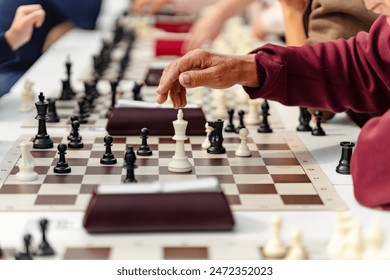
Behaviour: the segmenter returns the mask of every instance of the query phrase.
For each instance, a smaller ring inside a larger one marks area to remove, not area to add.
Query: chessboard
[[[185,151],[193,167],[191,172],[183,174],[168,172],[168,164],[175,152],[175,141],[169,137],[149,136],[148,143],[154,154],[149,157],[137,156],[135,175],[138,182],[169,181],[187,180],[211,176],[216,176],[230,204],[233,211],[284,210],[339,210],[347,208],[336,192],[330,182],[296,134],[286,133],[259,134],[253,129],[249,129],[248,145],[253,156],[246,158],[236,157],[235,152],[240,142],[236,134],[225,134],[224,146],[228,152],[221,155],[211,155],[200,147],[205,138],[201,136],[192,136],[185,143]],[[5,157],[0,172],[0,211],[15,211],[19,210],[34,211],[52,210],[63,211],[81,211],[85,210],[94,188],[101,184],[122,184],[126,171],[123,167],[123,157],[127,145],[133,145],[135,151],[139,147],[141,140],[139,136],[115,137],[112,148],[113,153],[118,160],[117,165],[105,166],[100,164],[100,159],[104,153],[104,134],[84,132],[83,136],[84,149],[67,149],[66,160],[73,171],[68,174],[57,174],[52,171],[58,160],[56,147],[60,143],[68,143],[67,136],[53,136],[54,148],[42,150],[33,149],[31,153],[35,160],[35,170],[38,174],[38,181],[22,182],[16,180],[17,167],[21,154],[18,144],[23,140],[31,140],[31,136],[21,137]]]

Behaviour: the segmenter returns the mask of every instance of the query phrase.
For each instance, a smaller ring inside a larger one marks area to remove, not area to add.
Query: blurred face
[[[367,9],[372,11],[375,13],[387,16],[387,21],[389,25],[390,23],[390,0],[364,0]]]

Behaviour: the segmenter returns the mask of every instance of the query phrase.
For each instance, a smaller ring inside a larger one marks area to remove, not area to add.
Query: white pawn
[[[204,140],[201,146],[202,146],[203,149],[208,149],[211,145],[209,138],[210,133],[213,131],[213,127],[210,126],[208,122],[206,122],[205,125],[206,138]]]
[[[381,228],[380,223],[379,216],[376,216],[373,220],[372,224],[366,232],[364,236],[364,248],[365,250],[363,255],[363,259],[368,259],[366,260],[373,259],[371,260],[378,259],[383,259],[382,247],[384,242],[384,238],[385,238],[383,230]]]
[[[21,158],[18,165],[19,169],[19,171],[16,175],[16,179],[19,181],[33,181],[37,179],[38,178],[38,174],[34,171],[35,163],[34,165],[34,160],[30,152],[32,150],[33,144],[32,142],[27,142],[23,141],[20,145],[21,153]]]
[[[257,125],[260,123],[260,119],[259,114],[260,116],[259,109],[260,104],[258,100],[254,100],[250,99],[248,100],[249,108],[248,113],[245,118],[245,124],[248,125]]]
[[[21,105],[19,109],[20,112],[26,112],[30,111],[34,108],[35,104],[36,95],[34,91],[33,90],[33,84],[30,80],[26,79],[24,83],[24,88],[22,94],[21,101],[22,101]]]
[[[358,221],[354,221],[352,225],[346,242],[344,246],[341,251],[341,253],[339,257],[340,259],[349,260],[358,260],[362,258],[363,252],[363,245],[361,233],[361,226],[359,222]]]
[[[281,226],[282,222],[281,217],[277,216],[272,219],[271,223],[272,231],[272,236],[271,238],[266,244],[263,248],[263,253],[266,258],[275,259],[282,258],[286,255],[287,249],[284,243],[282,242],[280,234],[281,232]]]
[[[214,117],[218,119],[226,119],[227,117],[227,109],[225,97],[225,92],[221,90],[217,91],[216,91],[213,93],[217,95],[215,97],[216,107],[214,113]]]
[[[183,173],[192,171],[192,165],[189,161],[186,155],[184,145],[184,141],[188,139],[188,138],[185,134],[188,122],[183,119],[183,113],[181,109],[178,109],[177,120],[173,121],[174,131],[175,129],[175,134],[172,139],[176,140],[176,146],[175,153],[168,165],[168,170],[172,172],[179,173]]]
[[[247,128],[241,128],[239,132],[239,137],[241,141],[241,142],[238,148],[235,153],[236,156],[241,157],[249,157],[251,156],[251,152],[247,144],[247,140],[249,132]]]
[[[290,240],[290,246],[285,258],[287,260],[303,260],[307,259],[307,257],[302,244],[302,235],[300,231],[299,230],[295,230],[291,233]]]
[[[326,249],[328,254],[331,258],[335,258],[339,256],[347,240],[349,231],[351,227],[352,215],[350,211],[339,211],[337,212],[336,213],[336,218],[335,229],[328,244]]]

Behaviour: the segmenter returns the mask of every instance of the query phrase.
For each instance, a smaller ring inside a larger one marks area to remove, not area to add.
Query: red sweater
[[[263,98],[277,101],[290,106],[303,106],[327,109],[334,111],[342,111],[349,109],[359,112],[368,112],[387,111],[383,117],[373,119],[364,126],[361,132],[352,158],[351,167],[355,190],[355,196],[360,203],[370,207],[390,207],[390,109],[390,55],[390,26],[386,23],[386,18],[382,15],[373,25],[369,33],[361,32],[354,38],[347,40],[340,39],[334,42],[319,43],[302,47],[282,47],[269,44],[255,50],[258,78],[261,86],[257,88],[245,88],[251,98]]]

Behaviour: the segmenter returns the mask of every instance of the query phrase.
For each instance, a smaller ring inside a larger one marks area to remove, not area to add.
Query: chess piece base
[[[350,166],[348,165],[341,165],[341,164],[336,167],[336,172],[340,174],[346,175],[350,175],[351,174],[350,171]]]
[[[103,164],[109,165],[113,164],[117,164],[117,160],[118,159],[114,158],[115,157],[111,155],[110,157],[106,157],[102,156],[104,157],[100,159],[100,163]]]
[[[38,178],[38,174],[31,168],[31,170],[26,170],[26,172],[20,172],[15,175],[16,179],[16,180],[21,181],[33,181],[37,179]]]
[[[63,174],[70,173],[71,171],[71,167],[67,166],[57,166],[55,167],[54,168],[54,173],[58,173]]]
[[[326,135],[324,131],[322,129],[318,129],[314,128],[311,133],[313,136],[324,136]]]
[[[261,127],[256,130],[260,133],[272,133],[273,131],[271,128],[267,127]]]
[[[226,153],[226,149],[223,147],[219,149],[214,147],[210,147],[207,149],[207,153],[212,154],[224,154]]]
[[[53,148],[53,142],[50,138],[49,136],[45,136],[41,137],[37,135],[35,139],[33,141],[33,148],[38,149],[48,149]]]
[[[312,131],[312,128],[308,125],[299,125],[296,129],[297,131],[302,132],[308,132]]]
[[[171,161],[170,161],[168,165],[168,169],[170,172],[179,173],[188,173],[192,171],[192,166],[190,162],[189,163],[188,158],[179,158],[173,157]]]
[[[137,151],[137,155],[142,156],[151,156],[152,154],[152,150],[148,149],[150,150],[141,150],[141,149]]]
[[[71,148],[83,148],[84,146],[83,142],[74,142],[72,141],[68,143],[68,147]]]

